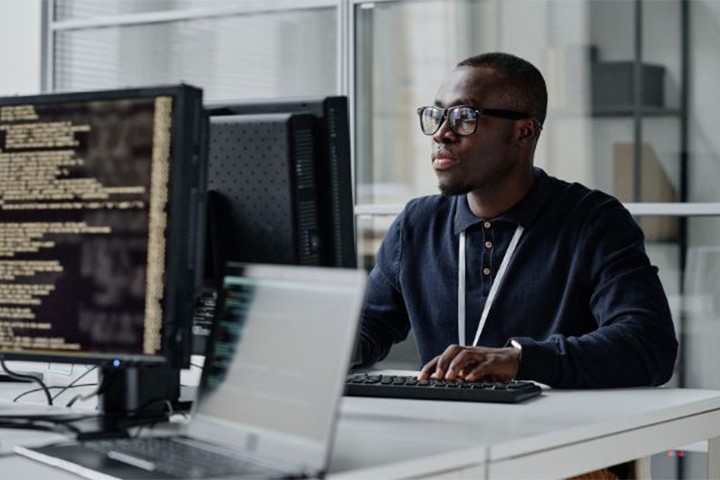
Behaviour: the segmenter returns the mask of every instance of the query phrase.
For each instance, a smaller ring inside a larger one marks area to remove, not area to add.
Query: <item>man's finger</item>
[[[517,373],[517,366],[514,362],[513,357],[507,357],[499,355],[492,355],[487,357],[485,361],[479,363],[471,369],[465,377],[467,381],[474,381],[485,380],[503,382],[508,381],[513,379]]]
[[[464,378],[464,380],[470,382],[474,382],[482,380],[491,380],[489,377],[493,376],[492,368],[489,361],[484,361],[474,365],[467,373]]]
[[[429,379],[431,375],[435,372],[436,366],[440,356],[437,356],[423,366],[418,376],[418,380],[425,380]]]
[[[452,361],[453,361],[456,356],[462,352],[464,348],[459,345],[454,344],[447,347],[444,352],[440,356],[437,363],[434,374],[435,377],[440,380],[444,379]]]
[[[466,375],[465,372],[471,371],[478,363],[485,360],[485,355],[481,353],[468,349],[463,349],[453,358],[448,367],[446,374],[446,378],[453,380],[457,378],[465,379]]]

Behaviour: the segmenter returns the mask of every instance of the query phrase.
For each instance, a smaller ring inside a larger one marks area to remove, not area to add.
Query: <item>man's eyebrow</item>
[[[473,106],[476,104],[471,99],[465,98],[457,99],[453,101],[446,104],[441,101],[437,99],[434,101],[434,105],[442,108],[446,108],[454,106],[465,105]]]

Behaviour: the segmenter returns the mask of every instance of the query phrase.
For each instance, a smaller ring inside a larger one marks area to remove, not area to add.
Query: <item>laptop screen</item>
[[[364,272],[353,270],[260,265],[234,265],[224,278],[220,302],[201,387],[201,399],[192,423],[208,423],[235,431],[238,446],[260,453],[283,457],[292,456],[304,464],[324,464],[327,458],[337,411],[354,343],[365,280]]]

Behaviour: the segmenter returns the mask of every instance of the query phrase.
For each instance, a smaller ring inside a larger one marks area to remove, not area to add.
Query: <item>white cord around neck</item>
[[[515,231],[508,247],[504,255],[499,268],[491,286],[489,294],[484,306],[472,346],[476,346],[485,325],[490,309],[507,269],[509,263],[513,255],[523,231],[523,227],[519,224]],[[465,304],[466,290],[466,244],[465,231],[460,233],[459,244],[458,273],[458,335],[459,345],[465,346],[466,320]]]

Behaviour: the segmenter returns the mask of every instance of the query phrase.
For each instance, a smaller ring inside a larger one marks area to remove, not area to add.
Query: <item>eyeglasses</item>
[[[429,136],[435,134],[440,128],[445,119],[448,119],[450,129],[458,135],[463,136],[471,135],[476,132],[478,120],[483,116],[490,116],[514,120],[531,118],[530,113],[498,109],[479,109],[471,106],[463,105],[458,105],[445,109],[435,106],[428,106],[420,107],[416,110],[419,116],[421,129],[424,134]]]

